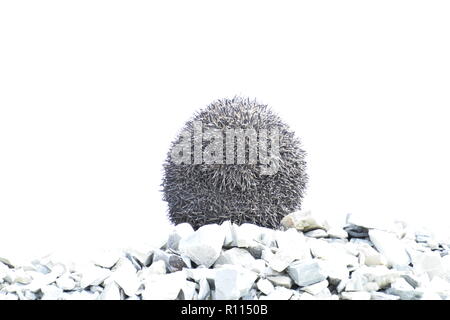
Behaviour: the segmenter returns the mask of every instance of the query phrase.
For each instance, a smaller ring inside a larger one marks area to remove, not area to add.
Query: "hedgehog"
[[[274,229],[279,228],[281,219],[287,214],[299,210],[307,187],[308,177],[306,170],[305,152],[299,139],[286,123],[266,105],[247,98],[235,97],[231,99],[219,99],[194,114],[192,118],[187,122],[171,145],[166,159],[163,165],[163,178],[162,185],[163,199],[168,205],[168,219],[175,224],[187,222],[197,229],[203,225],[215,223],[219,224],[228,220],[236,224],[249,223]]]

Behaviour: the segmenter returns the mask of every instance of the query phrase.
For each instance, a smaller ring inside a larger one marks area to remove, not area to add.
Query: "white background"
[[[450,82],[450,5],[448,1],[173,1],[4,1],[0,2],[0,254],[22,253],[28,255],[55,249],[91,246],[122,246],[142,241],[167,229],[166,208],[160,193],[162,165],[170,142],[193,112],[218,98],[242,95],[267,103],[285,119],[301,138],[308,153],[310,186],[304,207],[332,219],[352,212],[379,218],[393,217],[441,228],[450,221],[449,183],[450,179],[449,126]]]

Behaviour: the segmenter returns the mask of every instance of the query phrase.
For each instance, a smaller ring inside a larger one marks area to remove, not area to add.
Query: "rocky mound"
[[[344,229],[331,226],[325,221],[320,221],[307,212],[296,212],[285,217],[279,231],[250,224],[235,225],[228,222],[206,225],[196,231],[187,223],[177,225],[162,243],[144,250],[103,251],[88,263],[78,264],[64,264],[52,255],[35,260],[25,265],[17,265],[0,254],[0,299],[26,299],[30,300],[79,299],[184,299],[188,300],[225,299],[273,300],[278,299],[302,300],[307,299],[370,299],[375,300],[450,299],[450,266],[449,243],[435,238],[432,234],[410,230],[404,223],[381,226],[350,216]]]

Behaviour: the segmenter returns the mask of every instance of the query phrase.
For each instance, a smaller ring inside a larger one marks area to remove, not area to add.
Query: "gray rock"
[[[307,301],[314,300],[318,300],[317,297],[309,293],[305,292],[302,292],[298,294],[298,295],[294,293],[293,298],[292,296],[291,300],[309,300]]]
[[[16,294],[0,292],[0,301],[11,300],[19,300],[19,298]]]
[[[1,280],[9,274],[10,270],[10,269],[7,265],[0,261],[0,280]]]
[[[34,271],[28,271],[26,272],[27,276],[31,276],[33,281],[29,282],[28,279],[25,281],[30,283],[26,286],[27,289],[32,291],[35,292],[40,289],[56,281],[59,276],[64,273],[65,269],[64,266],[58,265],[54,266],[54,271],[44,274]],[[19,280],[18,278],[15,280]]]
[[[347,268],[347,264],[345,261],[334,259],[330,260],[325,260],[321,261],[321,264],[325,272],[328,276],[328,280],[332,285],[337,286],[341,281],[349,278],[349,269]]]
[[[439,253],[435,251],[429,251],[421,253],[417,252],[413,257],[412,255],[412,260],[413,266],[417,273],[426,273],[431,280],[435,277],[444,277],[447,275],[447,271],[444,266],[442,259]]]
[[[236,300],[248,294],[249,291],[252,287],[257,277],[256,273],[250,271],[238,266],[230,265],[224,265],[217,269],[215,277],[215,298],[221,300]]]
[[[331,294],[331,292],[327,289],[326,289],[321,292],[321,293],[317,295],[313,295],[309,293],[305,292],[302,292],[297,298],[294,293],[294,297],[290,299],[303,300],[339,300],[339,296],[335,294]]]
[[[274,255],[273,250],[274,249],[268,248],[267,247],[263,249],[261,255],[261,259],[262,259],[268,263],[270,263],[270,262]]]
[[[104,288],[101,286],[97,285],[95,286],[91,286],[89,287],[89,291],[91,291],[93,293],[98,293],[100,294],[103,290]],[[110,284],[108,283],[112,281],[108,281],[111,279],[107,279],[106,281],[105,279],[104,285]]]
[[[181,258],[183,265],[188,268],[192,268],[192,264],[191,260],[187,257],[182,255],[181,256],[177,255],[173,255],[178,259],[170,259],[169,262],[170,269],[172,269],[176,271],[181,271],[178,269],[181,264],[181,263],[178,258]],[[176,264],[175,262],[176,260]],[[173,270],[172,272],[174,272]]]
[[[429,231],[423,230],[415,232],[415,238],[416,242],[421,243],[422,243],[427,247],[433,250],[435,250],[439,248],[439,241],[438,241],[433,233]]]
[[[22,264],[0,261],[0,299],[43,300],[80,300],[101,299],[108,300],[173,299],[201,300],[218,299],[236,299],[251,300],[262,299],[323,300],[343,299],[402,300],[419,299],[445,300],[450,299],[450,258],[448,245],[430,234],[407,229],[403,223],[377,230],[372,223],[351,221],[365,226],[350,224],[351,228],[365,229],[370,238],[346,238],[345,232],[333,230],[328,225],[306,231],[306,236],[293,227],[285,231],[268,229],[249,224],[239,226],[226,221],[220,225],[206,225],[195,232],[187,226],[184,235],[183,226],[169,236],[164,251],[158,246],[140,245],[140,249],[128,249],[124,251],[108,250],[98,251],[96,256],[85,260],[87,264],[73,263],[66,256],[51,255]],[[300,218],[310,222],[308,215],[303,214]],[[196,265],[192,269],[191,258]]]
[[[316,295],[315,296],[317,299],[322,300],[339,300],[339,299],[338,295],[333,295],[329,289],[330,288],[325,288]]]
[[[34,293],[28,290],[24,290],[23,293],[23,298],[20,299],[22,300],[37,300],[37,295]]]
[[[355,255],[350,252],[349,246],[336,243],[329,243],[322,239],[311,239],[311,237],[308,241],[308,245],[310,246],[310,250],[313,256],[322,260],[333,262],[331,263],[335,265],[340,265],[348,267],[358,267],[359,263],[358,259]]]
[[[293,280],[288,276],[283,275],[280,275],[276,276],[268,276],[267,279],[268,280],[276,286],[281,286],[289,289],[291,288],[293,284]]]
[[[371,300],[400,300],[400,298],[399,296],[395,296],[391,294],[389,294],[382,292],[371,292],[370,295]]]
[[[0,292],[11,293],[17,293],[17,294],[26,290],[28,290],[28,285],[24,285],[16,283],[12,284],[8,284],[6,281],[1,287]],[[37,289],[36,291],[38,291]]]
[[[145,268],[145,265],[141,263],[139,259],[138,259],[132,255],[127,253],[125,256],[132,264],[136,270],[141,270],[144,265]]]
[[[370,292],[375,292],[379,290],[380,290],[380,286],[374,281],[365,281],[364,280],[362,289],[365,291]],[[346,286],[346,291],[360,291],[354,288],[353,287],[353,290],[349,284]],[[353,280],[353,279],[354,278],[350,279],[349,283]]]
[[[450,283],[439,277],[435,276],[424,289],[423,288],[424,293],[431,293],[439,295],[441,299],[448,300],[450,299]],[[421,299],[424,299],[423,295]]]
[[[294,295],[295,291],[282,287],[275,287],[275,289],[268,295],[262,295],[260,296],[260,300],[289,300]]]
[[[33,264],[33,270],[40,273],[45,274],[47,274],[51,272],[51,269],[45,265],[40,263],[39,261],[35,261],[31,263]]]
[[[349,225],[353,225],[362,227],[368,229],[375,229],[393,232],[399,228],[394,221],[387,219],[383,219],[378,216],[363,214],[355,214],[351,213],[347,215],[346,222]]]
[[[174,272],[179,271],[188,266],[185,259],[182,257],[178,255],[162,251],[158,249],[154,251],[153,256],[153,263],[154,263],[161,260],[164,261],[167,268],[169,272]],[[190,264],[190,259],[188,263]]]
[[[195,269],[184,269],[187,278],[196,281],[194,282],[199,282],[200,280],[204,278],[213,283],[216,275],[217,269],[210,269],[204,267],[204,266],[200,266]]]
[[[387,262],[386,258],[372,247],[367,245],[362,245],[357,248],[359,249],[358,250],[360,255],[360,260],[361,264],[364,264],[368,266],[382,265],[386,265],[388,263]]]
[[[298,211],[285,216],[281,221],[282,225],[287,228],[294,228],[304,232],[316,229],[322,229],[326,230],[330,227],[327,222],[316,218],[312,216],[310,211]]]
[[[80,287],[83,289],[89,286],[94,285],[100,285],[104,280],[110,276],[111,272],[109,269],[102,268],[91,264],[81,266],[80,270],[81,278],[80,283]]]
[[[256,259],[249,267],[250,270],[257,273],[258,274],[264,274],[265,271],[267,267],[267,265],[265,261],[261,259]]]
[[[341,294],[341,298],[344,300],[371,300],[371,294],[368,292],[342,292]]]
[[[210,291],[210,286],[208,280],[205,278],[201,278],[199,281],[199,285],[198,300],[206,300],[210,297],[211,289]]]
[[[257,285],[257,287],[263,294],[268,295],[274,291],[274,288],[273,283],[266,279],[261,279],[256,283]]]
[[[63,290],[53,285],[49,285],[41,288],[42,294],[43,294],[41,299],[44,300],[62,300],[63,298]]]
[[[107,268],[112,268],[117,262],[123,254],[120,250],[116,250],[111,249],[107,250],[99,250],[95,251],[92,257],[90,262],[100,267]]]
[[[292,254],[292,252],[281,250],[280,250],[270,258],[269,263],[270,268],[278,272],[282,272],[283,271],[296,259],[294,254]]]
[[[181,239],[186,237],[189,236],[195,232],[191,225],[188,223],[182,223],[177,225],[176,225],[171,233],[168,238],[167,244],[168,248],[175,250],[179,250],[179,243]]]
[[[22,290],[18,290],[15,294],[18,296],[18,300],[30,300],[26,298],[23,291]],[[5,292],[6,294],[6,291],[2,290],[0,290],[0,294],[1,292]],[[2,288],[1,285],[0,288]],[[40,292],[39,292],[40,294],[42,293]]]
[[[98,298],[100,300],[121,300],[121,296],[119,287],[115,281],[111,281],[106,285],[104,289],[101,293]]]
[[[348,238],[348,234],[344,229],[336,227],[330,227],[327,232],[328,236],[331,238],[346,239]]]
[[[257,244],[257,240],[259,240],[262,232],[259,226],[249,223],[245,223],[241,225],[232,224],[231,231],[232,231],[233,241],[232,245],[237,247],[246,248],[254,246]]]
[[[11,259],[7,259],[6,257],[0,256],[0,263],[9,267],[12,268],[16,265],[18,264],[16,263],[12,263],[15,262]]]
[[[162,260],[158,260],[150,265],[149,267],[141,270],[138,274],[139,277],[145,279],[148,275],[155,274],[166,274],[166,263]]]
[[[141,284],[137,275],[137,271],[129,259],[121,257],[112,270],[111,279],[115,281],[118,286],[122,288],[127,296],[134,296],[137,292]]]
[[[56,281],[57,286],[63,290],[73,290],[76,286],[76,282],[71,277],[67,275],[62,275],[64,276],[59,277]]]
[[[127,248],[124,252],[126,256],[131,257],[136,260],[142,265],[145,266],[149,266],[152,262],[153,258],[153,254],[155,250],[160,249],[158,248],[146,249],[142,248],[138,249],[134,248]]]
[[[179,247],[181,253],[186,256],[198,265],[203,265],[206,267],[211,267],[220,255],[225,236],[222,228],[216,224],[201,226],[196,232],[180,240]]]
[[[339,243],[328,243],[321,239],[310,239],[309,243],[314,257],[319,259],[322,266],[328,275],[331,284],[336,285],[342,280],[348,278],[349,272],[359,267],[359,262],[357,257],[350,253],[347,246]]]
[[[227,220],[228,221],[224,221],[220,226],[223,230],[224,236],[224,240],[223,247],[224,247],[228,248],[233,246],[233,233],[232,229],[233,227],[231,221]]]
[[[51,272],[50,273],[54,274],[58,277],[62,276],[67,271],[67,267],[64,264],[60,263],[56,263],[58,264],[54,264],[51,268]]]
[[[12,269],[7,271],[3,278],[4,279],[8,282],[11,283],[15,283],[26,284],[24,285],[31,283],[32,279],[31,275],[24,271],[24,269],[20,268],[18,269]]]
[[[305,233],[305,236],[315,238],[324,238],[328,236],[328,234],[325,230],[321,229],[314,229],[316,230],[312,230]]]
[[[164,261],[164,262],[166,266],[167,267],[169,260],[170,254],[160,249],[156,249],[153,251],[152,260],[150,266],[155,263],[159,261]]]
[[[242,297],[242,300],[258,300],[257,291],[256,289],[250,289],[248,293]]]
[[[410,257],[406,251],[404,244],[397,238],[395,234],[389,232],[378,230],[373,229],[369,231],[370,239],[373,243],[377,249],[386,259],[389,266],[405,266],[409,265],[410,261]]]
[[[422,292],[418,291],[415,290],[410,284],[406,282],[406,280],[402,278],[397,278],[391,285],[391,287],[386,290],[386,293],[393,295],[399,296],[400,300],[415,300],[420,299],[421,295],[422,297]]]
[[[194,298],[198,299],[197,293],[196,290],[197,285],[195,282],[189,281],[184,281],[184,283],[181,289],[182,296],[181,299],[184,300],[194,300]]]
[[[366,277],[365,277],[359,273],[354,272],[351,276],[351,278],[346,282],[345,287],[345,291],[349,292],[353,292],[366,291],[367,287],[366,286],[369,282]],[[377,287],[375,291],[379,289],[379,287]]]
[[[445,255],[447,256],[443,256],[441,261],[444,269],[445,271],[445,276],[443,278],[449,282],[450,282],[450,255]]]
[[[350,240],[348,238],[344,238],[330,237],[330,236],[324,239],[324,240],[328,242],[329,243],[336,243],[344,245],[348,243],[349,243]]]
[[[345,289],[347,285],[350,280],[351,279],[344,279],[340,281],[336,287],[337,294],[338,293],[340,293],[345,290]]]
[[[274,276],[281,276],[286,274],[283,272],[279,272],[274,270],[268,266],[267,266],[261,274],[261,277],[265,277]]]
[[[300,287],[306,286],[325,280],[328,276],[323,268],[317,259],[305,261],[297,261],[292,263],[288,268],[288,272],[291,277],[297,285],[302,286]]]
[[[32,275],[33,279],[29,284],[25,286],[25,289],[33,292],[37,292],[39,290],[56,281],[57,277],[57,275],[52,273],[44,274],[38,273],[36,272]]]
[[[409,284],[415,289],[419,287],[421,283],[421,280],[416,275],[412,274],[403,274],[400,276],[408,282],[408,284]]]
[[[84,290],[86,291],[76,291],[65,293],[63,294],[62,299],[65,300],[97,300],[99,296],[99,294],[98,292],[94,293]]]
[[[352,291],[361,291],[359,290],[373,291],[375,286],[369,283],[376,283],[377,287],[383,289],[388,287],[400,277],[402,273],[393,269],[389,269],[385,266],[373,266],[369,267],[367,266],[363,266],[358,269],[352,273],[352,279],[359,279],[363,286],[362,288],[358,286]]]
[[[272,247],[274,247],[276,244],[275,233],[276,235],[276,230],[264,227],[260,227],[260,236],[258,240],[258,242],[259,242],[265,246]]]
[[[368,229],[364,227],[353,225],[352,224],[344,227],[344,231],[346,231],[348,235],[352,238],[363,238],[363,239],[368,237]]]
[[[350,244],[355,246],[355,250],[356,250],[360,247],[358,246],[366,246],[373,247],[373,246],[372,242],[368,239],[358,238],[352,238],[349,240]],[[368,237],[368,232],[367,235]]]
[[[438,293],[430,291],[431,290],[425,290],[427,291],[423,291],[422,295],[421,295],[419,300],[444,300]]]
[[[416,236],[415,240],[416,242],[427,243],[431,239],[430,235],[426,235],[418,233],[416,233]]]
[[[327,280],[323,280],[323,281],[307,286],[301,288],[301,290],[315,296],[318,295],[325,290],[328,290],[329,283]]]
[[[255,263],[255,259],[247,250],[240,248],[235,247],[228,250],[222,251],[219,257],[216,261],[214,265],[216,267],[227,264],[238,265],[242,266],[242,267],[250,269],[253,265]]]
[[[142,293],[143,300],[175,300],[178,296],[180,292],[183,287],[186,280],[186,273],[183,271],[174,272],[174,273],[159,275],[152,275],[144,281],[145,290]]]
[[[245,249],[256,259],[260,259],[262,257],[262,253],[267,247],[267,246],[261,243],[255,241],[252,245]]]
[[[399,296],[388,294],[381,292],[371,292],[371,300],[399,300],[400,298]]]
[[[285,270],[294,260],[298,260],[311,259],[311,254],[309,248],[306,243],[305,238],[302,233],[297,232],[295,229],[290,229],[286,231],[275,231],[275,237],[278,248],[277,252],[273,255],[266,258],[268,262],[270,267],[276,271],[281,272]],[[263,253],[264,254],[268,253],[265,250]]]

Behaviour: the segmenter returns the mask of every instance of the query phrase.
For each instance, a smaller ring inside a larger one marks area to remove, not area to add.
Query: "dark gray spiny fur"
[[[253,223],[257,225],[273,228],[277,228],[282,217],[296,210],[300,209],[308,178],[306,172],[305,152],[301,147],[300,142],[285,123],[265,105],[260,104],[254,100],[237,97],[231,99],[223,99],[215,101],[206,108],[196,113],[191,120],[185,124],[184,129],[193,132],[193,121],[203,121],[203,131],[208,128],[224,129],[229,128],[236,129],[240,128],[269,129],[278,128],[281,135],[279,151],[281,159],[278,172],[273,175],[260,175],[260,164],[216,164],[212,165],[202,164],[186,164],[176,165],[170,158],[171,151],[175,144],[181,140],[181,135],[173,142],[164,166],[163,190],[163,198],[168,204],[168,214],[171,221],[176,224],[188,222],[196,229],[205,224],[214,223],[220,223],[226,220],[230,220],[235,223]]]

